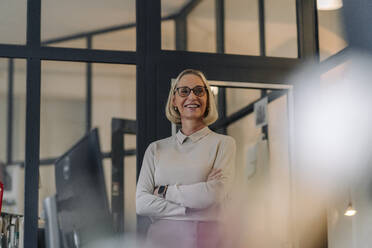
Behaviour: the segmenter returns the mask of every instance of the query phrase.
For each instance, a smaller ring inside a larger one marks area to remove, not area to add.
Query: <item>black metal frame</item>
[[[314,59],[317,63],[319,60],[319,43],[318,24],[317,9],[317,5],[316,1],[312,0],[296,0],[297,27],[298,41],[298,57],[301,59]]]
[[[258,4],[259,8],[258,7],[259,19],[259,24],[260,50],[260,55],[262,56],[266,56],[266,46],[265,27],[265,9],[264,0],[258,0]]]
[[[38,169],[39,165],[39,153],[40,131],[40,108],[41,86],[41,60],[31,56],[27,58],[26,98],[26,133],[25,170],[25,198],[24,206],[25,210],[24,221],[24,241],[25,247],[37,247],[38,208],[38,193],[39,173]],[[41,0],[29,0],[27,7],[27,42],[26,46],[30,51],[39,49],[40,45],[41,8]]]
[[[224,54],[225,52],[225,22],[224,24],[225,18],[225,4],[224,0],[215,0],[215,4],[216,8],[215,10],[216,14],[216,35],[217,49],[217,53]],[[218,105],[218,113],[220,118],[225,118],[227,113],[226,112],[226,88],[222,87],[219,88],[217,103]],[[223,127],[222,127],[216,131],[222,134],[227,134],[227,126]]]
[[[86,66],[86,131],[87,133],[91,130],[92,124],[91,125],[92,121],[92,65],[91,63],[87,63]],[[86,45],[87,49],[92,49],[92,37],[93,36],[89,35],[86,40]]]
[[[169,135],[171,130],[169,122],[165,119],[163,107],[168,91],[170,79],[175,77],[181,69],[188,67],[203,70],[211,80],[235,81],[239,82],[288,83],[286,76],[300,64],[304,58],[317,58],[319,51],[315,0],[296,0],[297,15],[299,59],[275,58],[260,56],[247,56],[223,54],[215,54],[179,51],[167,51],[161,50],[161,0],[136,0],[136,16],[137,48],[136,52],[92,49],[64,48],[40,46],[56,42],[60,42],[64,39],[58,39],[41,42],[40,38],[41,0],[27,0],[27,43],[23,45],[8,45],[0,44],[0,57],[17,58],[27,59],[27,92],[25,178],[25,232],[24,241],[25,247],[37,247],[37,238],[39,159],[40,117],[40,80],[41,60],[71,61],[93,63],[103,63],[132,64],[137,66],[137,124],[136,129],[142,131],[137,133],[137,177],[140,170],[145,149],[150,142]],[[186,29],[185,17],[201,0],[193,0],[178,16],[184,16],[183,20],[177,19],[177,15],[166,17],[175,19],[178,35]],[[92,35],[133,27],[134,24],[124,24],[108,29],[64,37],[69,39],[85,37]],[[223,0],[216,0],[216,13],[218,23],[224,24]],[[224,52],[223,40],[224,32],[223,28],[219,25],[217,52]],[[187,36],[177,39],[177,49],[187,48]],[[92,80],[87,75],[87,102],[91,101],[90,89]],[[91,114],[91,107],[87,106],[87,131],[90,127],[89,121]],[[87,64],[87,74],[91,73],[91,69]],[[261,44],[263,38],[261,28]]]
[[[124,178],[124,157],[129,154],[125,152],[125,134],[130,134],[134,135],[138,132],[136,129],[137,125],[135,120],[121,119],[113,118],[111,124],[112,134],[111,138],[112,142],[112,168],[111,199],[111,210],[114,226],[114,230],[119,233],[124,233]]]

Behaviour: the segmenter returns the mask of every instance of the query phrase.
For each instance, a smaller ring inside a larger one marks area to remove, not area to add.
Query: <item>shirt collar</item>
[[[189,136],[184,135],[181,131],[181,130],[178,131],[176,135],[177,140],[182,144],[183,144],[186,139],[189,138],[190,138],[192,142],[195,142],[199,140],[211,132],[211,131],[207,126],[203,128],[202,129],[195,132]]]

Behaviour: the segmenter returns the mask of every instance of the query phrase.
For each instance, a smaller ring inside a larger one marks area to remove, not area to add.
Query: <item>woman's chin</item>
[[[202,120],[203,118],[201,114],[196,114],[192,115],[186,115],[182,116],[182,119],[189,120]]]

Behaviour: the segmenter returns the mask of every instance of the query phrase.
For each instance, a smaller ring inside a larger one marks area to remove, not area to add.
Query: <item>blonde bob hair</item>
[[[207,104],[203,120],[204,124],[208,126],[215,122],[218,118],[218,114],[215,102],[214,97],[209,84],[206,78],[202,72],[194,69],[186,69],[179,74],[174,82],[172,82],[166,106],[166,116],[168,120],[177,125],[181,124],[181,117],[179,111],[174,108],[173,104],[173,100],[176,90],[177,85],[182,77],[187,74],[193,74],[201,78],[204,84],[207,88]]]

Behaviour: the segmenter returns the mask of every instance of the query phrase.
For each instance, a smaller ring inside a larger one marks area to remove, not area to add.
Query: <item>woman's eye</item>
[[[181,88],[181,93],[186,94],[188,93],[188,89],[187,88],[183,88],[182,90]]]
[[[194,90],[195,94],[200,94],[202,91],[202,89],[200,88],[195,88]]]

